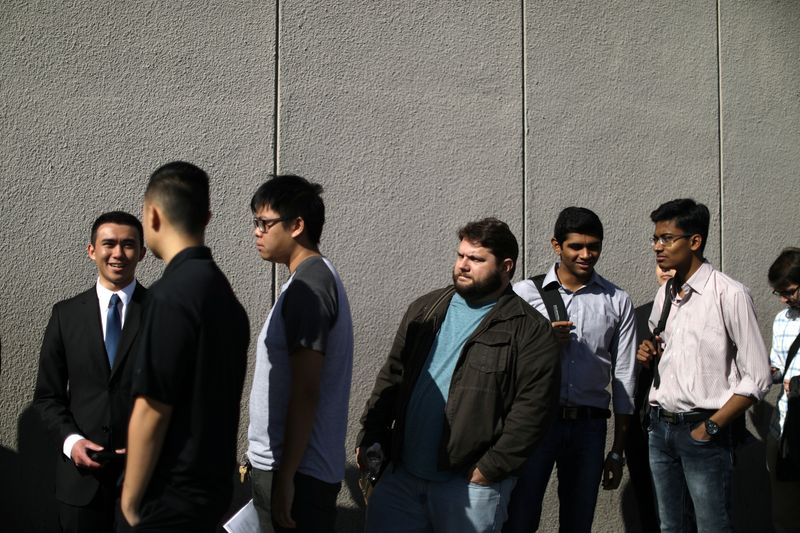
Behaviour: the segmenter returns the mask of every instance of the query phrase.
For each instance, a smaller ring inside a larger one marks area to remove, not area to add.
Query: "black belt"
[[[703,421],[709,418],[715,411],[713,410],[695,410],[677,413],[668,411],[656,406],[651,406],[652,411],[655,415],[657,420],[663,420],[671,424],[691,423]]]
[[[560,419],[565,420],[590,419],[599,419],[597,418],[607,419],[612,415],[608,409],[604,409],[586,406],[559,406],[558,411]]]

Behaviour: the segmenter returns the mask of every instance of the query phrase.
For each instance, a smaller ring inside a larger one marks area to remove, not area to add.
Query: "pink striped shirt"
[[[743,285],[718,271],[706,261],[683,285],[684,295],[673,300],[665,330],[661,336],[665,343],[662,357],[658,367],[661,380],[660,387],[651,389],[649,401],[669,411],[683,412],[695,409],[719,409],[734,394],[762,399],[771,385],[769,358],[761,335],[749,290]],[[649,320],[651,331],[657,325],[665,299],[665,287],[661,287],[657,293]]]

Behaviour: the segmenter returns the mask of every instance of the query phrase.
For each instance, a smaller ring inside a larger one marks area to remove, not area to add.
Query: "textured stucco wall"
[[[752,288],[765,334],[778,305],[768,294],[764,271],[782,246],[800,243],[797,218],[800,153],[800,3],[794,1],[682,2],[445,1],[376,3],[367,1],[85,2],[58,3],[41,1],[6,1],[0,11],[0,136],[0,228],[0,338],[3,348],[0,378],[0,465],[12,464],[26,441],[18,428],[33,391],[39,343],[52,304],[92,284],[94,267],[85,256],[88,227],[99,212],[120,207],[138,214],[146,176],[160,163],[179,158],[197,162],[212,174],[212,219],[207,240],[251,317],[254,338],[270,306],[274,287],[287,273],[262,263],[253,250],[247,204],[254,188],[272,170],[297,173],[324,184],[329,214],[321,248],[336,263],[348,287],[356,326],[356,355],[348,446],[353,446],[358,416],[407,302],[428,289],[447,283],[459,224],[491,214],[507,220],[523,245],[519,276],[538,274],[553,260],[548,243],[556,213],[568,204],[591,207],[604,219],[607,235],[599,271],[629,291],[638,306],[653,294],[649,213],[660,201],[689,195],[707,203],[713,212],[708,258]],[[621,521],[621,492],[600,494],[595,531],[637,530]],[[346,487],[342,493],[341,531],[357,531],[362,517]],[[149,256],[140,266],[140,278],[147,284],[158,278],[162,264]],[[556,530],[555,482],[548,494],[543,531]],[[247,419],[245,407],[240,436],[243,442]]]

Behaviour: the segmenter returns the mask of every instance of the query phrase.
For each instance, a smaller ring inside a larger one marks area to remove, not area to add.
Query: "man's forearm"
[[[719,410],[710,417],[715,423],[721,427],[728,426],[735,419],[746,411],[749,407],[755,403],[755,399],[737,394],[734,394]]]
[[[290,396],[287,413],[287,422],[284,439],[283,452],[279,468],[279,472],[293,476],[299,466],[308,444],[312,431],[318,403],[318,390],[316,395],[306,394],[299,390],[293,390]]]
[[[311,436],[320,394],[320,384],[324,355],[320,352],[304,348],[294,350],[290,356],[292,375],[292,380],[287,412],[282,455],[279,467],[279,475],[283,477],[293,476],[301,462]]]
[[[132,412],[128,432],[127,456],[126,469],[121,498],[121,505],[124,510],[138,511],[143,496],[151,477],[160,453],[172,413],[172,407],[149,398],[141,396],[136,398]]]

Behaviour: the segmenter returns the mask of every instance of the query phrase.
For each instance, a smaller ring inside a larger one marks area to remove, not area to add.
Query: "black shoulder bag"
[[[800,376],[791,377],[787,399],[788,406],[779,443],[776,462],[776,478],[781,481],[795,481],[800,480]],[[800,348],[800,335],[798,335],[790,346],[784,368],[784,374],[788,371],[791,363]]]

